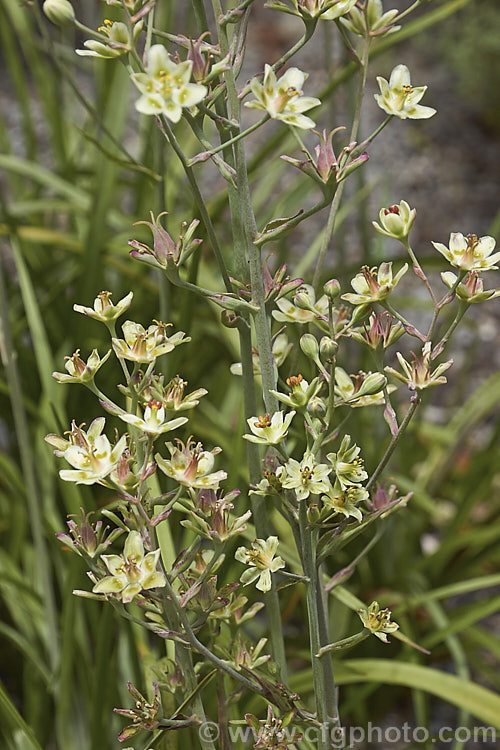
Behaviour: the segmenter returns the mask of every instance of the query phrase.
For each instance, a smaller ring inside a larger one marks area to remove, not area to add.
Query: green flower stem
[[[186,614],[179,602],[176,593],[167,579],[165,587],[171,602],[175,610],[179,620],[183,627],[187,638],[193,649],[199,652],[215,665],[219,669],[225,672],[235,680],[254,693],[263,694],[264,690],[261,686],[253,682],[227,664],[221,659],[214,654],[202,643],[198,639],[192,629]]]
[[[258,235],[254,240],[254,245],[260,247],[271,241],[276,241],[281,236],[288,232],[306,219],[314,215],[327,206],[330,201],[330,197],[326,197],[314,206],[287,221],[286,226],[282,226],[270,231]]]
[[[369,637],[369,632],[363,630],[354,635],[345,638],[333,643],[327,645],[321,648],[317,656],[322,656],[333,651],[335,651],[350,648],[356,645]]]
[[[225,294],[209,290],[182,279],[178,274],[174,275],[169,273],[168,277],[169,281],[177,287],[185,289],[205,298],[216,302],[221,300],[219,298]],[[243,309],[247,312],[254,312],[257,310],[244,300],[235,298],[235,294],[231,292],[231,299],[235,301],[241,309]],[[229,306],[229,299],[228,301],[228,308]]]
[[[441,300],[437,302],[427,336],[427,341],[431,340],[434,332],[441,309],[452,299],[457,288],[465,276],[467,272],[462,269],[459,273],[458,277],[449,292],[443,296]],[[458,323],[464,312],[462,314],[457,322]],[[438,351],[439,344],[435,349]],[[450,336],[445,340],[447,341]],[[453,329],[456,327],[456,324]]]
[[[234,162],[237,175],[238,193],[229,186],[229,196],[235,253],[235,264],[239,277],[245,282],[248,278],[248,258],[250,258],[250,277],[254,301],[260,308],[254,319],[257,343],[259,352],[266,409],[271,413],[275,411],[277,403],[269,392],[276,385],[269,325],[267,320],[259,249],[252,243],[256,230],[248,182],[247,166],[242,141],[236,141],[229,148],[234,149]],[[281,680],[286,683],[288,676],[279,598],[273,581],[273,588],[264,596],[274,659],[278,667]],[[251,332],[243,319],[238,326],[242,364],[245,415],[247,419],[256,414],[256,409]],[[251,503],[256,532],[259,538],[267,538],[270,526],[264,499],[253,494]],[[229,117],[239,123],[241,103],[238,97],[234,73],[232,69],[225,72],[228,99]],[[250,481],[256,485],[262,477],[259,449],[255,444],[248,443],[247,447]],[[230,45],[226,26],[218,26],[218,38],[222,57],[229,54]],[[214,15],[217,19],[223,15],[220,0],[213,0]]]
[[[218,23],[222,27],[238,18],[244,10],[250,6],[255,0],[243,0],[239,5],[229,10],[225,15],[218,19]]]
[[[413,324],[409,321],[401,314],[393,308],[386,298],[385,300],[380,300],[380,303],[390,314],[401,322],[405,327],[409,335],[413,335],[414,337],[418,338],[422,341],[426,341],[427,339],[424,335],[417,330]]]
[[[197,678],[193,668],[192,657],[189,649],[181,644],[176,644],[176,659],[178,659],[181,669],[186,681],[186,688],[193,696],[193,707],[197,715],[202,722],[206,721],[206,717],[201,695],[197,690],[198,686]],[[203,750],[215,750],[215,745],[213,741],[205,737],[200,736],[200,743]]]
[[[288,678],[286,656],[283,637],[283,630],[279,598],[273,579],[271,592],[264,594],[264,599],[268,621],[274,658],[276,663],[279,667],[281,679],[286,683]],[[239,326],[240,344],[245,416],[249,418],[256,414],[256,403],[253,370],[253,364],[250,328],[243,321]],[[252,516],[254,523],[257,538],[267,538],[270,534],[270,524],[268,518],[265,498],[252,494],[251,499]],[[259,449],[257,445],[246,440],[247,446],[247,454],[250,482],[256,485],[262,477]]]
[[[194,695],[193,707],[197,715],[202,722],[206,720],[206,716],[204,708],[201,694],[198,689],[200,687],[198,681],[193,664],[192,656],[189,648],[180,643],[175,643],[175,657],[179,662],[186,684],[186,688],[190,693]],[[165,595],[163,588],[162,605],[168,623],[176,630],[180,630],[180,618],[175,604],[179,605],[167,576],[165,574],[166,586],[172,591],[173,595],[169,601]],[[215,750],[215,745],[211,739],[200,737],[200,741],[202,750]],[[156,546],[157,538],[155,527],[150,528],[150,538],[153,549]]]
[[[345,28],[341,22],[340,23],[340,18],[335,19],[335,24],[337,28],[348,51],[350,57],[356,62],[359,67],[360,63],[360,60],[357,53],[355,48],[351,42],[348,34]]]
[[[428,0],[415,0],[415,2],[404,11],[399,14],[393,21],[393,24],[398,24],[406,16],[418,8],[424,2],[428,2]]]
[[[240,131],[237,135],[215,147],[211,147],[211,144],[205,139],[201,140],[198,129],[195,132],[203,146],[208,147],[206,154],[207,158],[216,154],[242,139],[255,131],[270,119],[269,115],[266,114],[263,118],[255,123],[244,131]],[[191,167],[198,161],[197,157],[193,157],[192,159],[188,160],[187,164]]]
[[[451,324],[439,342],[434,349],[433,355],[436,356],[442,353],[449,341],[456,328],[467,311],[468,307],[467,303],[461,303],[457,312]]]
[[[304,34],[279,60],[274,63],[272,67],[275,72],[285,65],[300,49],[302,49],[312,36],[317,26],[318,19],[313,19],[306,25],[306,30]]]
[[[381,460],[367,483],[366,488],[369,491],[389,461],[392,455],[409,424],[421,400],[419,396],[415,393],[411,404],[400,426],[398,431],[392,438]]]
[[[130,380],[130,374],[128,370],[127,366],[124,360],[120,357],[116,357],[119,361],[126,380],[126,384],[128,387]],[[116,320],[106,322],[106,326],[110,334],[111,338],[116,338]]]
[[[325,675],[322,660],[318,655],[322,646],[321,642],[318,612],[318,576],[316,564],[316,554],[317,530],[309,528],[307,517],[307,505],[303,500],[299,505],[299,521],[302,552],[302,560],[304,575],[310,580],[306,587],[306,595],[309,630],[311,659],[316,707],[316,717],[319,723],[323,726],[332,719],[329,715],[325,682]],[[329,750],[330,744],[323,732],[318,741],[318,749],[323,750]],[[336,721],[336,710],[334,715]]]
[[[340,720],[338,706],[338,694],[333,671],[333,664],[331,659],[321,659],[324,677],[326,703],[330,717],[335,725],[340,725]],[[318,578],[317,605],[320,641],[322,643],[328,643],[330,638],[328,615],[328,595],[321,583],[323,578],[321,564],[318,564],[318,556],[316,556],[316,563],[318,571]]]
[[[144,53],[146,58],[148,56],[149,50],[151,46],[153,33],[154,24],[154,20],[156,7],[154,4],[149,12],[147,20],[147,27],[145,47]]]
[[[335,222],[345,186],[345,180],[340,183],[337,189],[332,203],[320,251],[318,257],[317,263],[313,279],[313,286],[316,287],[319,283],[328,248],[335,226]],[[364,90],[366,82],[370,47],[370,38],[365,40],[362,57],[360,64],[360,72],[355,109],[349,140],[350,143],[356,140],[359,127],[360,116]]]
[[[74,25],[78,30],[83,32],[106,44],[110,43],[109,42],[109,37],[83,24],[76,19],[74,21]]]
[[[320,279],[329,244],[335,227],[336,218],[345,187],[346,181],[344,180],[338,185],[331,205],[326,227],[325,228],[322,243],[319,254],[316,267],[313,278],[313,287],[316,288],[318,286]]]
[[[388,115],[384,121],[365,139],[358,145],[354,149],[348,156],[346,161],[351,161],[363,152],[366,148],[380,133],[392,119],[393,119],[394,115]]]
[[[174,150],[182,165],[187,178],[193,192],[194,197],[210,243],[218,264],[227,291],[232,291],[231,283],[220,246],[204,200],[199,187],[192,167],[189,167],[188,162],[170,126],[166,117],[162,116],[161,118],[157,118],[161,130]]]
[[[428,280],[418,260],[409,243],[408,237],[401,241],[409,255],[415,269],[417,269],[419,278],[423,281],[429,293],[434,305],[437,305],[437,300]]]

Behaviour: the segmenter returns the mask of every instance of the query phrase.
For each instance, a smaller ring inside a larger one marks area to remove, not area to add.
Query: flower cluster
[[[141,97],[136,102],[136,109],[143,114],[150,115],[163,115],[176,124],[181,119],[183,108],[193,107],[201,102],[207,94],[207,89],[204,85],[190,82],[192,74],[193,63],[190,59],[180,63],[173,63],[164,45],[156,44],[151,46],[147,59],[146,73],[133,73],[131,79],[141,93]]]

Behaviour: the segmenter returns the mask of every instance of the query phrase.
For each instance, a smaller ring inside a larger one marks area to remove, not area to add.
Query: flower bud
[[[74,10],[69,0],[45,0],[43,7],[43,11],[45,15],[51,22],[57,26],[64,26],[74,23],[75,19],[75,15]]]
[[[367,319],[370,313],[370,308],[371,310],[370,304],[362,304],[356,306],[353,312],[351,319],[353,323],[360,323]]]
[[[403,241],[407,239],[415,220],[416,214],[416,209],[411,209],[406,201],[401,201],[400,205],[393,205],[387,208],[382,208],[379,213],[380,224],[376,222],[372,222],[375,229],[382,234]]]
[[[338,348],[338,344],[334,340],[327,336],[324,336],[320,341],[320,345],[319,349],[321,358],[323,362],[328,362],[332,361],[335,356],[336,352]]]
[[[309,358],[315,360],[318,358],[319,346],[317,341],[313,334],[304,334],[300,339],[300,346],[304,354]]]
[[[327,408],[325,402],[320,398],[316,396],[312,398],[309,402],[307,406],[307,411],[312,417],[322,419],[326,414]]]
[[[336,279],[331,279],[324,284],[323,290],[326,295],[332,302],[336,300],[340,295],[341,289],[339,281]]]
[[[221,313],[221,322],[225,327],[230,328],[236,328],[238,324],[239,316],[235,313],[228,310],[223,310]]]
[[[304,286],[301,286],[296,292],[294,296],[294,305],[300,309],[309,310],[313,311],[314,307],[315,299]]]
[[[320,512],[318,506],[315,504],[311,504],[307,509],[307,519],[309,523],[317,523],[320,517]]]
[[[364,377],[357,393],[358,396],[362,396],[378,394],[387,384],[387,379],[383,373],[371,373]]]

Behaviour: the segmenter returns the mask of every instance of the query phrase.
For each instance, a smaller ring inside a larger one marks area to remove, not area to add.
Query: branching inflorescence
[[[341,724],[330,652],[352,647],[371,634],[387,644],[387,634],[403,638],[389,611],[373,602],[357,609],[364,630],[335,644],[329,638],[328,596],[338,583],[324,561],[335,560],[335,551],[366,528],[379,536],[386,518],[405,507],[409,498],[377,483],[420,403],[422,390],[443,384],[452,360],[437,362],[469,305],[499,296],[500,290],[483,291],[482,272],[495,268],[494,238],[452,233],[448,245],[433,243],[443,259],[457,270],[441,273],[446,288],[441,295],[431,286],[409,241],[417,213],[405,201],[381,209],[374,230],[404,246],[415,274],[429,292],[433,313],[429,329],[422,331],[393,306],[394,293],[408,269],[408,263],[381,262],[377,267],[363,265],[344,294],[335,278],[319,285],[346,179],[369,159],[365,149],[393,118],[428,119],[436,111],[419,103],[427,87],[412,87],[407,66],[398,64],[388,78],[376,77],[381,91],[374,98],[387,117],[367,140],[358,144],[359,117],[372,44],[397,30],[406,13],[384,11],[381,0],[270,0],[267,12],[288,12],[304,21],[305,35],[286,56],[260,71],[239,91],[238,76],[252,1],[224,9],[219,0],[213,0],[214,29],[201,28],[198,40],[155,28],[155,3],[138,0],[107,1],[121,11],[120,21],[106,21],[96,30],[81,26],[68,0],[45,0],[44,11],[54,24],[73,24],[92,36],[77,53],[123,63],[140,95],[134,104],[141,115],[154,116],[168,149],[173,149],[192,191],[199,217],[183,224],[175,242],[152,213],[153,247],[131,239],[132,257],[159,270],[170,283],[221,307],[225,324],[239,331],[242,360],[230,369],[241,379],[247,425],[246,440],[250,490],[228,489],[219,447],[204,447],[191,432],[190,418],[207,391],[202,387],[190,392],[181,373],[165,382],[159,361],[191,340],[162,321],[123,321],[120,335],[115,327],[132,305],[132,292],[114,305],[110,292],[101,291],[91,308],[75,304],[76,311],[106,326],[111,341],[102,359],[95,348],[85,362],[78,349],[65,363],[66,373],[53,373],[60,383],[81,383],[95,395],[100,406],[123,430],[112,439],[106,435],[103,415],[93,420],[87,429],[73,421],[67,434],[45,438],[70,468],[60,469],[61,480],[107,487],[114,507],[103,511],[111,526],[91,522],[88,515],[68,520],[70,535],[59,535],[87,564],[92,586],[75,593],[102,601],[175,647],[177,675],[170,683],[176,710],[150,685],[149,700],[129,684],[136,708],[118,710],[133,720],[120,736],[122,741],[142,730],[155,734],[198,725],[204,721],[203,690],[215,673],[226,680],[230,690],[258,695],[267,707],[267,723],[247,713],[247,723],[259,734],[255,748],[287,747],[285,727],[328,726],[318,745],[324,750]],[[317,185],[318,203],[293,217],[275,218],[259,231],[254,214],[243,141],[273,119],[280,128],[290,127],[303,147],[301,156],[283,158]],[[320,99],[302,91],[308,75],[295,67],[282,68],[312,37],[319,22],[337,24],[343,41],[359,64],[359,88],[353,121],[337,158],[331,142],[344,129],[334,122],[318,133],[310,116],[327,121]],[[325,207],[330,209],[313,285],[287,277],[284,266],[273,277],[261,257],[262,245],[276,241]],[[281,625],[280,590],[297,586],[306,601],[314,695],[301,697],[288,686],[288,654]],[[226,181],[234,254],[227,252],[217,235],[193,167],[210,161]],[[387,425],[387,441],[377,463],[369,472],[363,461],[363,438],[357,443],[343,426],[354,409],[380,408]],[[200,222],[220,267],[221,291],[206,290],[184,276],[184,268],[202,241],[193,237]],[[98,387],[99,372],[113,354],[122,369],[121,404]],[[364,346],[373,358],[373,371],[350,373],[345,352],[347,341]],[[185,549],[167,549],[161,529],[175,518],[192,533]],[[396,388],[389,375],[409,388],[409,407],[400,421],[390,399]],[[398,352],[399,370],[386,364],[386,352],[405,336],[415,339],[411,355]],[[191,131],[202,150],[193,156],[184,153],[177,135],[183,128]],[[268,637],[254,642],[248,620],[267,615]],[[241,104],[265,113],[244,131],[241,124]],[[285,373],[297,328],[296,371]],[[312,154],[300,140],[310,130],[316,140]],[[239,578],[228,577],[228,559],[239,563]],[[198,18],[207,20],[203,2],[192,2]],[[213,739],[199,738],[202,748],[215,748]],[[214,143],[214,120],[222,139]],[[443,324],[442,310],[455,311]]]

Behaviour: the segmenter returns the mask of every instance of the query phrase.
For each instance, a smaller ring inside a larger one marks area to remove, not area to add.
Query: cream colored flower
[[[129,308],[133,298],[133,292],[130,292],[115,305],[111,301],[111,292],[107,291],[102,291],[95,297],[93,308],[75,304],[73,307],[74,311],[87,315],[87,316],[102,322],[107,323],[114,321]]]
[[[381,373],[367,373],[359,372],[357,375],[351,376],[342,368],[336,365],[335,372],[335,393],[338,397],[341,404],[347,404],[353,407],[360,407],[372,405],[381,405],[385,403],[385,398],[383,390],[387,383],[387,378]],[[391,392],[395,390],[395,386],[391,386],[387,389]],[[339,406],[339,401],[335,403]]]
[[[446,383],[447,379],[442,375],[453,363],[453,359],[439,365],[432,372],[432,358],[431,354],[432,346],[432,342],[426,342],[423,347],[421,357],[417,357],[412,351],[412,360],[406,361],[401,353],[397,351],[396,355],[403,371],[403,374],[391,367],[385,367],[385,371],[407,384],[410,390],[422,390],[434,386]]]
[[[441,277],[446,286],[451,289],[455,289],[458,299],[469,304],[482,302],[500,296],[500,289],[484,290],[482,280],[479,276],[477,271],[473,271],[468,273],[462,281],[457,286],[458,277],[451,272],[447,272],[441,273]]]
[[[275,572],[285,567],[285,563],[281,557],[274,557],[280,542],[276,536],[271,536],[266,539],[256,539],[252,544],[252,549],[249,550],[244,547],[238,548],[235,554],[235,559],[240,562],[247,564],[251,567],[242,573],[240,580],[243,585],[247,585],[258,579],[256,588],[264,592],[271,590],[271,573]]]
[[[247,107],[266,111],[271,118],[280,120],[288,124],[304,129],[309,129],[315,126],[314,121],[301,113],[321,104],[320,100],[314,97],[307,97],[302,95],[302,87],[308,75],[294,67],[288,69],[284,75],[277,79],[272,67],[266,64],[264,78],[262,84],[257,78],[253,78],[250,83],[251,90],[257,99],[244,103]]]
[[[90,355],[87,362],[83,361],[80,357],[80,351],[78,348],[71,357],[65,357],[66,360],[65,367],[69,374],[55,372],[51,375],[60,383],[71,382],[85,383],[93,380],[96,373],[109,357],[111,353],[111,350],[101,359],[96,348]]]
[[[319,15],[322,20],[335,20],[348,13],[353,9],[356,4],[357,0],[338,0],[327,10]],[[327,3],[323,0],[319,0],[321,6],[325,6]]]
[[[451,265],[462,270],[473,271],[495,270],[499,267],[494,264],[500,260],[500,251],[492,255],[496,242],[494,238],[490,236],[484,236],[479,238],[474,234],[469,234],[465,236],[461,233],[451,233],[448,247],[440,243],[432,242],[433,246],[442,254]]]
[[[201,443],[195,443],[193,439],[189,439],[185,446],[179,439],[176,447],[171,443],[166,444],[172,458],[166,459],[157,453],[155,459],[160,469],[167,475],[180,484],[192,488],[206,488],[217,489],[220,482],[227,478],[226,471],[219,471],[211,473],[214,465],[214,456],[222,450],[216,447],[211,451],[204,451]]]
[[[374,96],[378,104],[387,114],[396,116],[402,119],[426,119],[431,117],[436,113],[436,109],[418,104],[426,91],[427,86],[415,87],[411,85],[409,69],[404,65],[398,65],[392,71],[389,82],[378,75],[377,80],[381,93]]]
[[[285,416],[283,411],[276,411],[270,419],[269,413],[262,416],[252,417],[247,420],[248,425],[253,434],[246,434],[242,437],[251,442],[263,445],[275,445],[282,441],[286,436],[291,422],[296,412],[292,410]]]
[[[158,437],[160,435],[172,431],[185,424],[189,420],[183,416],[169,421],[165,421],[165,409],[161,402],[154,399],[149,401],[144,410],[144,417],[142,418],[136,415],[125,413],[119,413],[118,415],[121,420],[152,436]]]
[[[331,453],[327,455],[327,459],[332,465],[341,489],[345,489],[351,485],[357,485],[367,479],[368,475],[363,467],[363,460],[359,457],[360,449],[357,445],[351,445],[351,439],[350,435],[345,435],[337,453]]]
[[[117,357],[140,363],[151,363],[158,357],[170,352],[177,346],[190,340],[183,332],[179,332],[170,337],[166,337],[166,329],[168,325],[157,321],[146,329],[141,324],[126,320],[122,327],[124,339],[112,338],[113,348]]]
[[[280,311],[273,311],[272,314],[275,319],[280,322],[290,322],[304,324],[319,319],[328,319],[328,297],[324,294],[317,300],[312,286],[307,284],[303,284],[298,291],[302,294],[298,297],[303,305],[307,299],[309,303],[307,307],[299,307],[286,298],[277,299],[276,304]]]
[[[362,622],[364,627],[385,643],[388,643],[387,633],[392,633],[399,629],[399,625],[391,620],[391,611],[387,609],[381,610],[377,602],[373,601],[368,610],[362,609],[358,610],[358,614]]]
[[[416,209],[411,209],[408,203],[404,200],[398,205],[392,205],[387,208],[382,208],[379,213],[380,224],[374,221],[372,223],[375,229],[386,236],[398,239],[407,239],[416,217]]]
[[[91,56],[106,59],[112,59],[123,55],[131,50],[137,36],[142,28],[142,22],[134,25],[132,35],[124,22],[115,22],[105,19],[102,26],[98,28],[98,31],[109,39],[108,43],[95,40],[88,40],[84,42],[85,50],[76,50],[76,54],[83,56]]]
[[[329,517],[332,510],[347,517],[351,516],[362,522],[362,513],[358,505],[369,497],[366,489],[358,485],[351,485],[343,488],[336,480],[334,487],[330,486],[328,493],[321,498],[325,510]]]
[[[286,382],[290,389],[291,393],[287,394],[274,390],[270,391],[279,401],[293,408],[305,408],[313,397],[317,395],[321,388],[319,378],[314,378],[309,384],[300,373],[299,375],[287,378]]]
[[[79,484],[89,485],[101,482],[116,468],[127,446],[125,434],[120,438],[113,448],[107,437],[102,434],[105,424],[105,418],[98,418],[92,422],[87,433],[73,422],[68,441],[56,435],[48,435],[45,440],[56,448],[56,455],[63,456],[76,470],[60,470],[59,475],[65,481],[73,481]]]
[[[383,262],[378,269],[363,266],[360,273],[355,276],[351,283],[356,294],[349,293],[342,295],[342,299],[347,301],[354,305],[366,304],[383,300],[392,292],[401,278],[408,269],[408,263],[404,264],[395,277],[393,277],[392,268],[392,262]]]
[[[398,15],[399,10],[395,9],[384,12],[383,7],[382,0],[366,0],[363,7],[353,7],[350,11],[348,18],[340,18],[342,24],[352,32],[360,36],[366,36],[367,32],[370,36],[379,36],[399,30],[402,27],[392,24]]]
[[[306,452],[300,462],[290,458],[283,467],[284,471],[279,477],[284,489],[294,489],[298,501],[306,499],[310,494],[317,495],[328,491],[330,487],[328,476],[332,472],[332,467],[325,464],[318,464],[311,453]]]
[[[94,593],[103,594],[114,594],[119,596],[123,603],[129,603],[143,590],[165,587],[166,581],[164,574],[156,571],[160,555],[160,548],[144,555],[144,546],[140,533],[136,531],[130,531],[127,537],[122,555],[100,555],[110,574],[96,583],[92,589]]]
[[[170,58],[165,47],[159,43],[151,46],[147,57],[147,73],[136,73],[131,76],[133,82],[142,94],[135,104],[137,110],[143,114],[152,115],[164,114],[167,118],[176,123],[181,119],[183,107],[193,107],[204,99],[208,91],[206,87],[197,83],[190,83],[193,64],[191,60],[175,64]]]

